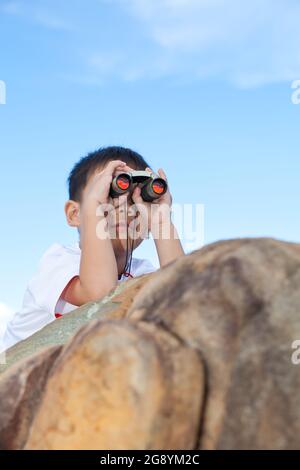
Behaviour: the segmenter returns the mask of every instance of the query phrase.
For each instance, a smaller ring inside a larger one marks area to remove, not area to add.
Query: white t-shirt
[[[36,273],[29,283],[25,293],[21,310],[15,314],[10,322],[8,323],[0,349],[2,351],[7,349],[18,342],[25,339],[33,334],[58,317],[67,313],[77,308],[77,307],[60,299],[62,293],[68,284],[74,277],[79,275],[80,269],[80,263],[81,251],[78,241],[75,245],[67,246],[56,244],[52,245],[44,254],[41,259]],[[155,271],[156,269],[151,262],[145,259],[132,258],[131,271],[131,276],[135,277]],[[128,279],[128,277],[122,276],[118,283]]]

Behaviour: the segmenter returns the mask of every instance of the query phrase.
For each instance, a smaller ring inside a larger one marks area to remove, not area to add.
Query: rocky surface
[[[6,360],[4,364],[0,363],[0,374],[19,360],[27,357],[48,346],[65,344],[70,337],[82,326],[94,319],[101,318],[101,319],[110,318],[122,318],[125,314],[129,305],[132,303],[136,293],[150,277],[149,276],[144,276],[119,284],[115,291],[101,300],[89,303],[84,306],[73,311],[70,315],[64,316],[47,325],[36,333],[25,340],[20,342],[6,351]],[[121,294],[126,287],[126,294]]]
[[[269,239],[241,239],[215,243],[182,258],[155,273],[124,283],[122,289],[104,301],[85,306],[56,321],[9,351],[9,367],[2,375],[0,385],[0,419],[5,416],[0,434],[2,448],[53,449],[194,449],[283,449],[300,448],[300,368],[291,362],[293,340],[300,339],[300,245]],[[20,388],[20,371],[30,370],[43,370],[38,381],[22,380],[23,388],[15,407],[5,399],[6,394]],[[3,438],[6,429],[15,430],[17,438]]]
[[[36,354],[12,367],[8,374],[3,374],[0,378],[0,449],[5,450],[22,449],[28,438],[29,430],[41,399],[48,375],[50,369],[61,350],[61,346],[52,346]]]
[[[191,449],[196,446],[203,394],[203,368],[201,360],[196,350],[186,347],[172,335],[154,325],[141,322],[134,324],[125,320],[121,322],[113,320],[105,321],[98,320],[80,331],[62,352],[49,379],[42,407],[37,415],[26,449],[153,449],[162,448],[166,449],[181,448]]]

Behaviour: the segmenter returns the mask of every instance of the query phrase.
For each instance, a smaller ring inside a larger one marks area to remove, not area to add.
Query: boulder
[[[47,377],[52,366],[59,354],[61,346],[53,346],[43,350],[27,359],[14,366],[0,377],[0,450],[7,450],[22,449],[27,440],[31,424],[37,410],[43,394]]]
[[[300,338],[300,245],[271,239],[241,239],[214,243],[179,260],[160,272],[147,283],[147,293],[142,289],[137,295],[126,316],[131,320],[147,322],[160,326],[175,335],[187,345],[201,352],[207,373],[207,384],[202,425],[198,447],[204,449],[287,449],[300,448],[300,396],[297,392],[300,388],[300,367],[293,364],[291,360],[293,342]]]
[[[30,419],[30,428],[17,443],[3,441],[2,448],[19,448],[24,442],[27,449],[287,449],[300,449],[300,368],[291,361],[293,341],[300,339],[300,245],[266,238],[248,238],[214,243],[181,258],[155,273],[125,283],[122,290],[103,301],[85,306],[52,323],[14,349],[14,356],[9,352],[10,364],[19,359],[18,364],[10,366],[3,376],[7,385],[17,366],[24,370],[30,351],[57,344],[56,336],[60,337],[57,356],[50,366],[44,380],[32,386],[32,394],[37,393],[39,398]],[[0,403],[0,416],[8,406],[4,398]],[[22,413],[26,414],[28,400],[24,400]],[[41,364],[48,362],[40,351]]]
[[[197,443],[204,384],[201,358],[195,349],[186,347],[174,336],[154,325],[146,323],[132,324],[125,320],[98,320],[81,329],[63,350],[51,372],[41,406],[33,424],[31,434],[26,445],[26,449],[112,449],[193,449]]]

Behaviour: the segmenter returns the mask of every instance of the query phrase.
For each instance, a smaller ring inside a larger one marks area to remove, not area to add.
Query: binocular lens
[[[165,184],[161,181],[155,181],[152,186],[153,191],[157,194],[163,194],[165,190]]]
[[[121,189],[122,190],[127,190],[129,188],[130,184],[130,178],[128,176],[124,175],[119,175],[121,176],[117,177],[116,182],[117,187]]]
[[[148,172],[144,171],[134,171],[131,173],[121,173],[113,178],[111,185],[109,194],[113,198],[119,197],[132,189],[134,184],[140,184],[141,190],[141,195],[144,201],[151,202],[156,199],[160,197],[166,192],[168,187],[167,183],[164,179],[157,177],[150,176]]]

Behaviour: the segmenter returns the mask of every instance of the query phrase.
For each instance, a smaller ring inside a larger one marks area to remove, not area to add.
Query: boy
[[[148,260],[132,258],[132,252],[144,239],[128,232],[132,224],[143,226],[146,236],[152,231],[161,267],[169,263],[184,254],[182,247],[175,228],[171,221],[171,206],[172,200],[169,190],[152,203],[142,201],[140,186],[136,185],[132,191],[116,199],[109,196],[112,179],[120,173],[135,170],[152,171],[142,156],[129,149],[118,147],[107,147],[94,152],[81,159],[74,167],[69,176],[69,199],[64,206],[68,225],[77,228],[79,233],[79,242],[74,246],[52,245],[42,257],[37,274],[30,281],[25,294],[21,311],[16,314],[8,325],[4,338],[2,349],[6,349],[31,335],[55,319],[90,301],[95,301],[105,296],[121,282],[129,277],[135,277],[156,270]],[[167,227],[169,232],[168,238],[162,235],[162,230]],[[160,177],[166,180],[165,174],[161,168],[158,173]],[[140,208],[137,212],[134,207]]]

